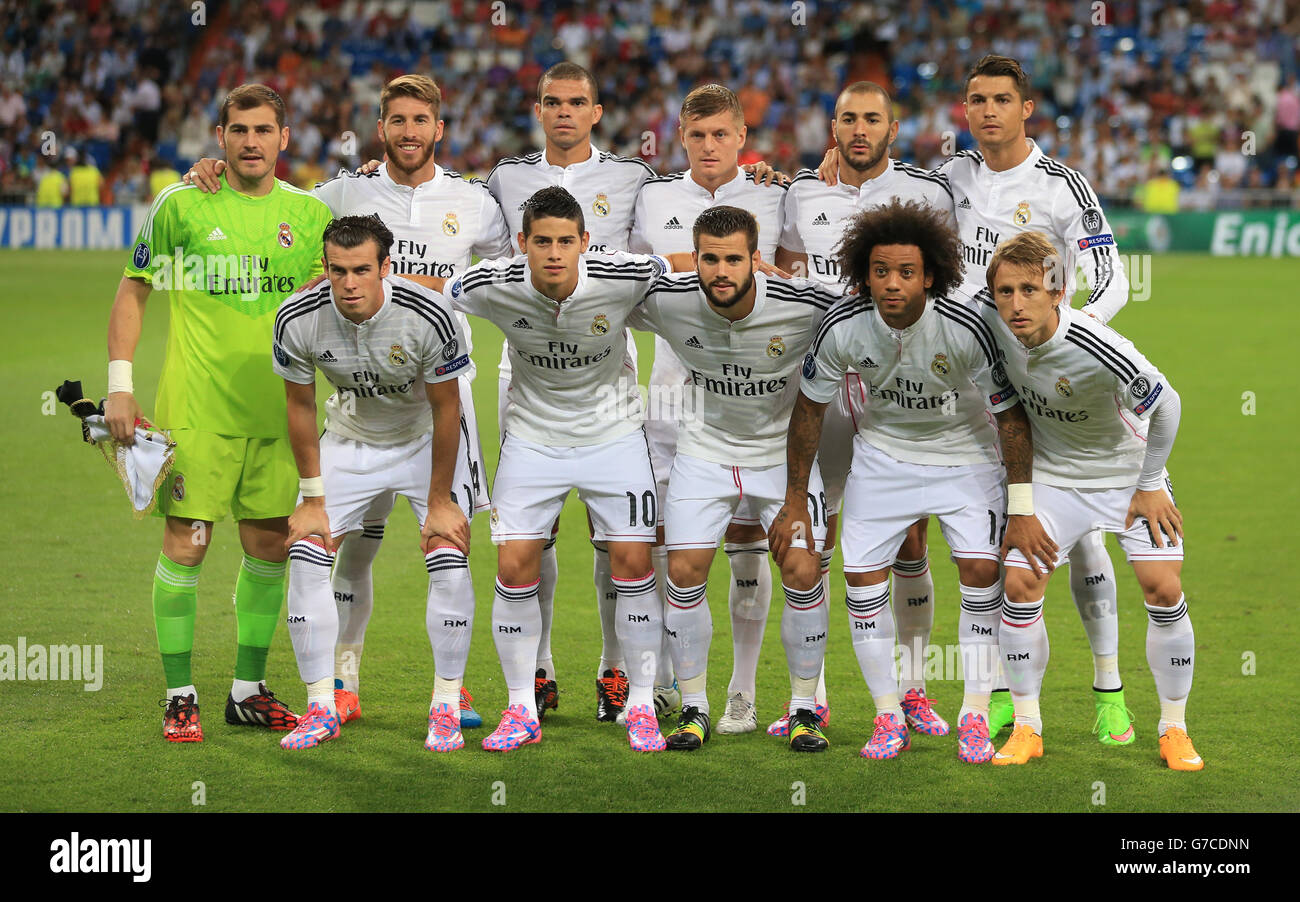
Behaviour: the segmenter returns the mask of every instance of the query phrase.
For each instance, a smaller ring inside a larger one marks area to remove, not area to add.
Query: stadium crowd
[[[234,85],[257,80],[278,89],[289,103],[292,143],[279,175],[307,188],[336,170],[378,155],[374,101],[386,80],[403,72],[430,72],[443,87],[447,130],[438,158],[463,173],[484,174],[497,160],[543,143],[532,109],[537,78],[548,66],[568,58],[594,71],[605,107],[597,141],[617,153],[640,156],[661,173],[684,169],[687,160],[676,138],[676,111],[689,88],[705,80],[734,86],[743,101],[749,137],[742,163],[764,158],[786,172],[816,165],[828,143],[827,123],[840,84],[869,77],[891,88],[902,123],[894,156],[931,168],[951,151],[973,146],[960,99],[963,74],[986,52],[1013,54],[1031,74],[1037,107],[1027,131],[1046,152],[1086,173],[1108,204],[1162,209],[1300,205],[1296,179],[1300,108],[1300,17],[1288,17],[1286,0],[1070,3],[1059,0],[921,0],[876,4],[846,2],[768,3],[757,0],[568,2],[442,0],[426,3],[329,0],[154,5],[137,0],[0,0],[0,202],[51,204],[144,203],[193,161],[216,150],[211,127],[219,101]]]

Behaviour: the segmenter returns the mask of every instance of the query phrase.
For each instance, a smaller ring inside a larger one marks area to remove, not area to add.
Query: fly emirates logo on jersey
[[[757,397],[783,392],[789,380],[784,376],[773,378],[753,378],[753,368],[738,364],[723,363],[720,377],[694,369],[690,370],[692,384],[710,393],[731,397]]]
[[[450,280],[456,276],[457,263],[452,262],[441,262],[435,259],[431,259],[429,250],[431,246],[428,242],[422,242],[406,239],[397,239],[392,250],[392,273],[396,275],[414,275],[438,277]]]
[[[571,370],[599,363],[609,357],[613,350],[613,345],[608,345],[594,353],[583,353],[578,343],[559,340],[547,341],[545,353],[539,353],[512,343],[511,348],[521,360],[539,368],[553,370]]]
[[[274,271],[271,258],[258,255],[187,254],[182,247],[176,247],[171,255],[155,258],[151,283],[154,290],[167,291],[175,290],[200,291],[221,299],[233,298],[248,301],[256,301],[266,297],[278,302],[296,290],[295,276],[280,274]]]

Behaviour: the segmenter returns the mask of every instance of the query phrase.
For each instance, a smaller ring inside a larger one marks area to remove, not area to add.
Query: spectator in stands
[[[40,207],[62,207],[66,203],[69,190],[67,176],[43,156],[38,159],[35,172],[36,194],[36,205]]]
[[[103,184],[103,178],[94,160],[86,157],[73,148],[68,148],[65,155],[69,165],[68,181],[70,205],[80,207],[101,205],[101,191]]]

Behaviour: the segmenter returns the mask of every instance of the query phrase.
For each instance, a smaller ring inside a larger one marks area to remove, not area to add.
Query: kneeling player
[[[467,559],[473,496],[452,491],[469,481],[469,462],[464,456],[457,375],[469,362],[463,334],[445,301],[434,292],[390,273],[392,234],[376,216],[351,216],[331,221],[323,236],[327,283],[290,297],[277,313],[273,349],[275,370],[285,379],[290,436],[300,475],[303,499],[290,521],[289,627],[302,678],[307,685],[309,710],[280,745],[287,749],[311,748],[340,733],[334,693],[334,652],[339,622],[330,582],[336,539],[360,527],[365,512],[376,499],[405,495],[419,519],[429,578],[427,624],[437,670],[425,747],[436,752],[463,748],[459,722],[459,697],[472,631],[474,600]],[[338,392],[328,400],[325,433],[317,439],[314,373],[318,366]]]
[[[1183,714],[1193,678],[1194,636],[1181,586],[1182,524],[1165,468],[1179,424],[1180,399],[1166,378],[1124,337],[1064,304],[1059,258],[1051,242],[1039,232],[1024,232],[998,246],[987,269],[988,292],[980,292],[981,310],[1005,356],[1008,373],[1030,417],[1034,435],[1034,485],[1026,503],[1060,550],[1043,558],[1049,569],[1095,528],[1116,533],[1141,586],[1149,619],[1145,648],[1162,707],[1158,728],[1160,755],[1174,770],[1200,770],[1204,765],[1187,735]],[[1039,692],[1048,659],[1048,637],[1042,617],[1047,576],[1014,548],[1006,553],[1006,584],[1000,642],[1015,707],[1015,727],[1011,739],[995,756],[994,764],[1022,764],[1043,753]]]
[[[961,245],[945,214],[928,205],[895,202],[855,215],[837,252],[840,271],[857,291],[830,310],[804,363],[801,392],[790,421],[788,443],[790,481],[782,524],[772,535],[774,551],[788,546],[790,525],[802,519],[802,502],[826,407],[841,388],[847,368],[856,367],[871,394],[871,416],[859,424],[845,493],[842,538],[850,629],[855,652],[877,709],[873,735],[860,754],[868,759],[894,758],[911,746],[894,662],[895,634],[890,604],[889,571],[910,527],[919,518],[937,516],[958,568],[961,594],[960,628],[965,690],[958,726],[960,759],[970,763],[987,762],[994,754],[988,727],[989,696],[993,687],[997,613],[1001,596],[999,566],[1000,528],[1006,525],[1003,480],[996,443],[1000,437],[1010,481],[1028,483],[1032,456],[1028,422],[1002,370],[989,329],[976,314],[945,296],[960,281]],[[994,411],[998,426],[996,436],[985,411]]]
[[[633,326],[652,330],[679,355],[698,403],[686,406],[678,426],[679,443],[670,474],[663,517],[668,560],[667,603],[664,625],[682,695],[683,710],[677,728],[665,739],[669,749],[695,750],[710,738],[710,709],[705,690],[712,621],[706,594],[708,571],[730,522],[769,528],[785,500],[785,428],[794,399],[796,373],[824,312],[838,297],[808,280],[785,281],[753,271],[758,259],[758,224],[753,214],[732,206],[706,209],[693,223],[696,273],[662,278],[630,320]],[[826,497],[814,466],[804,503],[812,526],[780,562],[786,604],[781,633],[791,676],[789,744],[797,751],[820,751],[829,747],[815,712],[815,692],[823,661],[828,620],[818,558],[826,533]]]

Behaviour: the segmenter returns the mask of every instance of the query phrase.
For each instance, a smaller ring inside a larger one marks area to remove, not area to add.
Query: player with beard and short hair
[[[445,126],[440,118],[441,90],[427,75],[407,74],[389,81],[380,97],[377,135],[386,148],[386,161],[371,171],[343,173],[317,186],[313,193],[328,205],[335,216],[377,214],[396,237],[391,250],[391,272],[430,287],[433,279],[451,279],[467,270],[474,256],[494,258],[512,253],[511,236],[499,206],[482,180],[468,179],[436,164],[435,149]],[[339,637],[335,655],[336,702],[343,724],[360,716],[359,675],[365,632],[373,607],[372,565],[382,540],[393,497],[380,494],[355,534],[340,547],[332,581],[339,610]],[[472,363],[459,374],[461,433],[470,462],[469,479],[457,492],[474,498],[473,512],[490,507],[486,469],[482,458],[471,385],[475,370]],[[464,685],[437,682],[431,705],[455,703],[466,728],[481,726],[481,720]],[[217,161],[201,160],[194,168],[193,181],[206,191],[221,168]],[[442,577],[459,583],[447,592],[473,591],[468,571],[445,570]],[[471,623],[446,629],[440,622],[429,624],[430,642],[447,629],[473,631]],[[462,334],[470,341],[469,322],[458,313]]]
[[[669,749],[700,749],[711,735],[711,710],[706,694],[707,660],[714,627],[706,595],[709,568],[730,522],[767,529],[785,500],[785,431],[797,392],[797,371],[825,311],[838,295],[806,279],[786,280],[756,272],[759,225],[751,213],[733,206],[713,206],[698,215],[693,226],[695,272],[662,278],[629,320],[634,327],[650,329],[675,350],[686,369],[696,403],[678,427],[678,444],[669,479],[663,519],[668,558],[667,603],[664,624],[682,694],[682,714],[676,729],[665,738]],[[828,620],[817,555],[826,532],[826,500],[814,467],[806,498],[811,531],[800,540],[801,552],[786,555],[781,567],[785,603],[780,632],[790,671],[789,730],[791,749],[818,752],[828,748],[814,698],[823,663]]]

